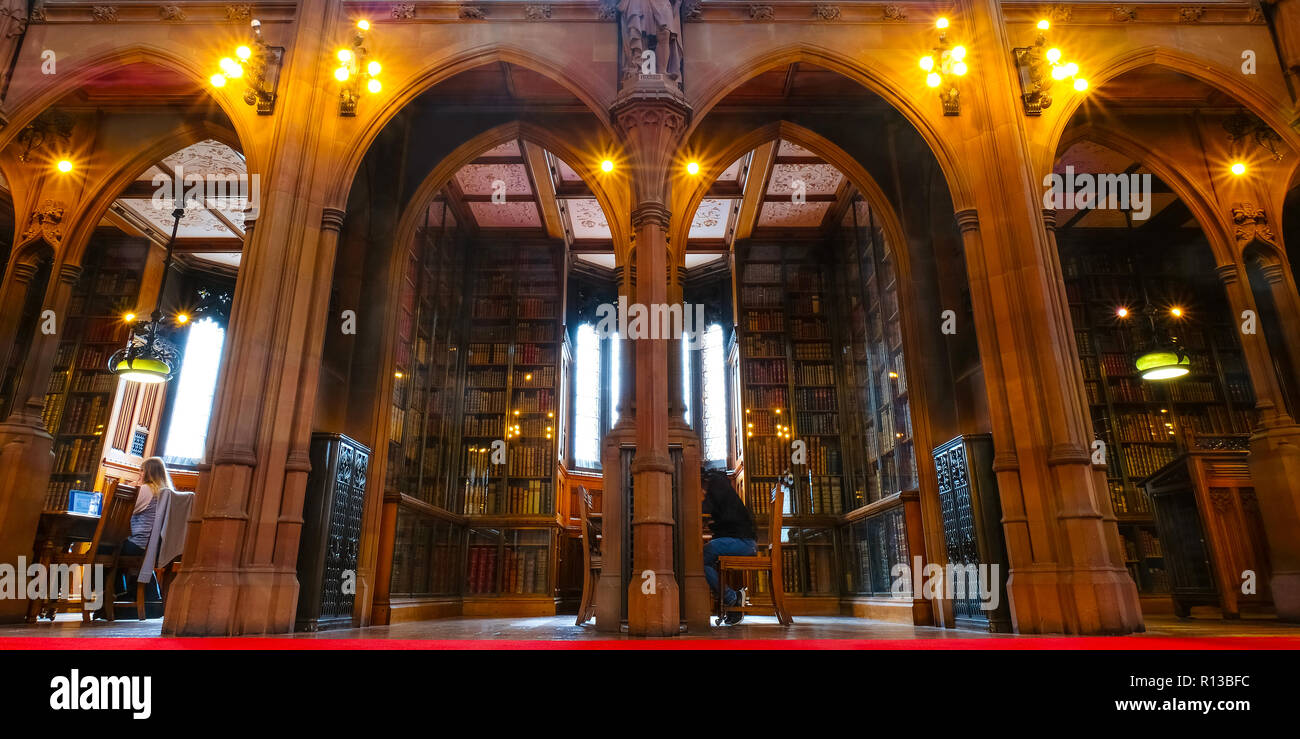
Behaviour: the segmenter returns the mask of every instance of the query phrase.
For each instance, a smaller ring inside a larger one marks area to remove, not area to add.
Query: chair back
[[[781,535],[782,531],[784,498],[786,483],[784,479],[772,487],[769,511],[768,536],[769,553],[776,564],[773,566],[780,566]]]
[[[101,512],[101,517],[92,540],[89,552],[92,559],[96,556],[100,543],[112,545],[116,551],[130,534],[130,521],[138,494],[138,488],[121,484],[115,480],[108,483]]]
[[[580,516],[580,530],[583,548],[584,566],[591,570],[593,555],[599,555],[599,545],[598,541],[599,527],[591,516],[593,502],[590,494],[584,486],[578,486],[578,493]]]

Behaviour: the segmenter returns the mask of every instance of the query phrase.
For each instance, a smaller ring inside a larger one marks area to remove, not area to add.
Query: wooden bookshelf
[[[385,488],[386,524],[394,528],[389,595],[395,597],[457,596],[460,591],[461,556],[466,532],[462,520],[453,513],[459,509],[458,491],[448,470],[460,442],[456,416],[464,306],[464,242],[458,231],[450,225],[420,229],[412,244],[404,253],[398,307]]]
[[[469,306],[457,485],[461,492],[461,514],[467,517],[470,526],[465,564],[465,614],[527,614],[554,613],[556,562],[560,523],[556,511],[561,365],[563,357],[561,286],[557,246],[547,242],[476,245],[469,283],[473,285]],[[494,464],[494,450],[504,443],[505,464]]]
[[[1162,595],[1171,591],[1162,538],[1143,486],[1152,474],[1186,452],[1185,431],[1204,435],[1249,434],[1255,424],[1254,400],[1238,339],[1221,285],[1217,282],[1208,247],[1198,244],[1153,246],[1129,232],[1107,233],[1105,240],[1074,236],[1060,239],[1061,263],[1095,436],[1106,444],[1108,492],[1117,518],[1127,566],[1142,595]],[[1160,310],[1177,303],[1186,313],[1177,326],[1177,335],[1191,355],[1191,374],[1168,382],[1142,381],[1133,364],[1147,326],[1141,311],[1144,292]],[[1117,316],[1120,306],[1130,310],[1129,318]]]
[[[43,419],[47,430],[54,436],[54,462],[44,508],[57,511],[65,507],[69,490],[93,488],[102,456],[104,436],[112,410],[119,379],[108,370],[108,358],[125,345],[129,330],[124,314],[135,311],[148,252],[148,242],[142,239],[114,239],[93,245],[71,297],[68,315],[60,327],[61,338],[45,396]]]

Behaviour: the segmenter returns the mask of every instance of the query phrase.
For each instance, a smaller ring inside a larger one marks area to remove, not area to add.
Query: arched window
[[[703,338],[703,345],[700,352],[702,404],[703,408],[701,434],[705,461],[726,461],[728,456],[727,433],[727,393],[725,352],[722,326],[715,323],[708,328]]]
[[[619,416],[619,407],[621,388],[621,378],[622,368],[620,351],[622,346],[620,336],[616,333],[610,337],[610,376],[609,389],[610,393],[609,406],[610,426],[616,425]]]
[[[691,411],[692,389],[692,350],[689,345],[688,337],[684,332],[681,341],[681,356],[682,362],[681,371],[683,383],[683,415],[687,425],[694,427]]]
[[[600,339],[590,323],[584,323],[577,328],[574,370],[575,393],[573,435],[573,457],[575,466],[579,468],[599,468],[601,429],[600,419],[601,401],[601,360]]]
[[[171,463],[184,464],[196,464],[203,461],[210,417],[214,398],[225,334],[225,328],[212,318],[203,318],[192,323],[188,330],[176,393],[163,449],[166,460]]]

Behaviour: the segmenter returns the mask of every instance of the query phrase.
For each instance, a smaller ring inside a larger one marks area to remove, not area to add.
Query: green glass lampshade
[[[1187,375],[1190,371],[1190,358],[1177,351],[1166,348],[1159,348],[1147,352],[1138,357],[1135,364],[1143,380],[1163,381],[1173,379]]]
[[[133,359],[123,359],[117,362],[113,369],[114,373],[126,380],[143,383],[159,383],[167,381],[170,377],[172,370],[168,363],[160,359],[144,357],[137,357]]]

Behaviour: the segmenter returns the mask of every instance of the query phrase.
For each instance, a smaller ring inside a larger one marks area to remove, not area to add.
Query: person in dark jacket
[[[704,575],[715,598],[720,585],[717,564],[719,556],[752,556],[756,554],[756,535],[753,517],[732,486],[724,472],[711,470],[703,475],[704,492],[703,511],[710,516],[711,540],[703,547]],[[723,599],[724,605],[737,605],[739,593],[727,586]],[[743,612],[735,611],[727,613],[726,623],[733,626],[743,619]]]

